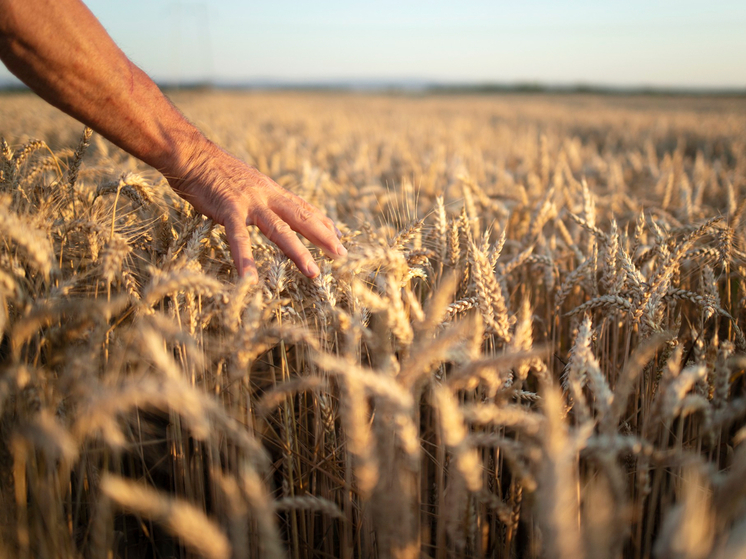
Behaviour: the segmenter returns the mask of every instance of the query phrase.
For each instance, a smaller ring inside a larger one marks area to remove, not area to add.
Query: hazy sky
[[[359,79],[459,81],[538,82],[553,84],[583,83],[636,86],[746,87],[746,2],[742,0],[712,2],[632,0],[610,2],[530,0],[522,2],[414,0],[322,0],[310,1],[270,0],[263,2],[231,0],[194,1],[158,0],[88,0],[87,5],[97,15],[123,50],[140,66],[158,80],[202,79],[240,81],[260,78],[296,81],[353,80]]]

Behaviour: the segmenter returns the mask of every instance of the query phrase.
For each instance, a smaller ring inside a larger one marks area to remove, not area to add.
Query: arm
[[[174,190],[203,214],[224,225],[234,261],[240,275],[257,276],[246,225],[254,224],[290,258],[310,278],[320,272],[311,255],[293,231],[302,234],[331,257],[345,254],[333,223],[305,201],[283,189],[268,177],[224,151],[204,137],[165,97],[147,75],[134,65],[114,43],[95,17],[80,0],[0,0],[0,58],[11,71],[42,98],[89,126],[121,148],[162,172]]]

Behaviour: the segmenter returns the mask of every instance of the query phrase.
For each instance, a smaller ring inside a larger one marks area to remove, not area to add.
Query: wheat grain
[[[746,239],[738,197],[746,183],[740,100],[670,99],[664,113],[645,97],[617,101],[582,97],[383,97],[372,95],[181,93],[174,99],[233,150],[321,208],[341,228],[349,256],[331,263],[312,248],[322,274],[309,281],[253,226],[249,230],[260,281],[258,287],[236,279],[224,230],[196,213],[150,170],[95,137],[97,150],[63,148],[50,155],[36,153],[44,144],[76,143],[74,127],[26,96],[5,95],[0,112],[7,141],[0,142],[0,241],[0,362],[0,556],[77,557],[119,553],[118,534],[131,546],[167,547],[167,539],[142,513],[146,512],[183,542],[185,554],[217,553],[200,525],[207,517],[235,557],[520,557],[708,556],[740,552],[744,491],[743,312]],[[99,490],[113,472],[127,473],[142,522]],[[186,504],[200,513],[175,526],[160,514]],[[68,159],[67,176],[56,167]]]

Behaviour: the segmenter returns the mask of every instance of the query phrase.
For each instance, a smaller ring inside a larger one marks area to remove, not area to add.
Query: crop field
[[[323,210],[341,229],[348,256],[332,262],[316,251],[321,275],[309,281],[254,228],[250,228],[261,282],[257,286],[238,280],[222,230],[172,193],[162,176],[29,94],[0,95],[0,554],[0,559],[61,558],[524,558],[741,558],[746,556],[746,144],[746,99],[564,96],[438,96],[308,93],[177,92],[171,98],[209,137]]]

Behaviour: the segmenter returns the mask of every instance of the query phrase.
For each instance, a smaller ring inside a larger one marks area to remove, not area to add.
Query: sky
[[[529,0],[509,2],[494,0],[378,0],[374,1],[324,0],[307,1],[269,0],[263,2],[232,0],[87,0],[87,4],[126,54],[157,81],[186,83],[193,81],[230,82],[273,81],[298,83],[348,81],[475,83],[487,82],[562,85],[584,84],[632,87],[746,88],[746,3],[742,1],[591,1]],[[2,67],[0,81],[10,75]]]

